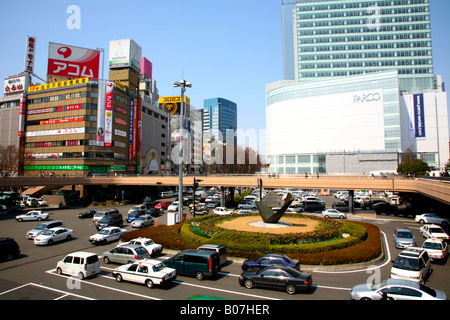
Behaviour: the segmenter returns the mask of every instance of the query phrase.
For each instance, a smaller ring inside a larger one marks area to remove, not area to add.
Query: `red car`
[[[170,202],[164,201],[157,203],[155,206],[156,209],[165,210],[167,210],[170,204]]]

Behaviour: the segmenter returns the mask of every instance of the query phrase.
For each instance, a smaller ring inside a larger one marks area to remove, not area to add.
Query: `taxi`
[[[429,254],[430,258],[434,261],[438,260],[439,261],[444,261],[446,258],[448,254],[448,247],[447,243],[443,240],[442,239],[428,238],[430,239],[426,239],[422,246],[423,249]]]
[[[105,244],[114,241],[118,241],[123,234],[127,232],[127,230],[126,229],[122,229],[118,227],[108,227],[101,229],[98,233],[90,236],[89,241],[96,245],[99,244]]]
[[[117,282],[127,281],[144,284],[149,288],[151,288],[155,285],[167,285],[176,279],[176,269],[166,267],[162,262],[157,260],[143,259],[144,260],[139,260],[131,264],[120,266],[114,269],[113,274]]]

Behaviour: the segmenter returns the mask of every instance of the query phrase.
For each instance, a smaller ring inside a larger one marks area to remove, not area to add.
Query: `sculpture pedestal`
[[[283,228],[292,227],[293,225],[293,224],[285,222],[270,223],[266,223],[263,221],[254,221],[256,222],[252,222],[248,223],[249,226],[263,228],[275,229],[276,228]]]

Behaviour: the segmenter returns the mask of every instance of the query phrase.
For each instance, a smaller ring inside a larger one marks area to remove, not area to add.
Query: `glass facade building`
[[[284,76],[286,80],[297,80],[298,82],[313,81],[330,78],[363,74],[398,69],[401,91],[433,89],[433,78],[434,74],[432,56],[431,31],[429,0],[291,0],[283,0],[283,32]]]
[[[231,129],[235,131],[237,130],[237,104],[233,102],[223,98],[213,98],[204,100],[204,113],[203,118],[204,132],[209,132],[219,139],[223,140],[227,140],[227,130]],[[236,144],[236,137],[233,138]]]

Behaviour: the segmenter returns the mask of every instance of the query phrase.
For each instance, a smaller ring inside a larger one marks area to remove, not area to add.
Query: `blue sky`
[[[104,48],[107,56],[110,40],[132,38],[143,48],[143,55],[153,63],[153,72],[161,96],[179,95],[179,89],[174,89],[172,84],[183,77],[194,85],[186,92],[195,108],[202,108],[204,99],[219,97],[228,99],[238,104],[238,127],[244,129],[265,129],[265,85],[283,78],[281,8],[281,0],[192,0],[188,1],[174,0],[137,0],[133,1],[99,0],[75,0],[9,1],[1,0],[0,21],[1,25],[0,38],[2,45],[0,64],[0,80],[23,71],[26,35],[37,36],[36,74],[45,79],[46,75],[49,41],[88,48]],[[450,42],[448,37],[450,4],[449,0],[431,0],[432,36],[435,73],[441,74],[450,87]],[[81,28],[72,30],[67,28],[66,22],[70,15],[66,11],[71,4],[81,8]],[[105,61],[105,74],[107,75],[107,61]]]

